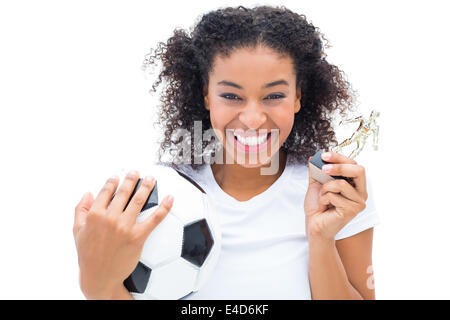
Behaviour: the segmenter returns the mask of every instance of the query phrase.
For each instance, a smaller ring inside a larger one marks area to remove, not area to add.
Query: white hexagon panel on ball
[[[220,222],[214,206],[214,199],[210,199],[203,189],[189,177],[181,172],[169,167],[157,165],[144,174],[153,175],[156,180],[154,187],[137,218],[138,224],[150,217],[158,207],[167,194],[174,195],[174,203],[171,209],[164,219],[158,224],[145,241],[140,259],[135,269],[124,282],[125,286],[135,299],[181,299],[189,294],[198,290],[210,276],[217,263],[221,248],[221,237]],[[140,178],[130,198],[134,195],[140,184]]]

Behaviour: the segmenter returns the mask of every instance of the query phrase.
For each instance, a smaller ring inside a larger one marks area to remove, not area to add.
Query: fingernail
[[[172,204],[173,200],[173,196],[172,195],[168,195],[166,199],[167,204],[170,204],[168,205]]]
[[[81,202],[82,202],[86,199],[88,192],[87,192],[85,193],[84,193],[80,201]]]
[[[149,185],[153,182],[154,178],[155,177],[149,176],[145,176],[144,181],[144,183],[149,184]]]
[[[329,160],[331,158],[331,154],[328,152],[326,152],[322,154],[322,158],[326,160]]]
[[[137,175],[137,171],[136,170],[132,170],[128,172],[128,175],[131,176],[136,176]]]
[[[322,169],[325,173],[326,172],[330,172],[333,166],[329,164],[325,165],[322,167]]]

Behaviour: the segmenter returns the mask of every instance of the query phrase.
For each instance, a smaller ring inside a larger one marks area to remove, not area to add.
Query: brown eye
[[[223,94],[220,96],[228,100],[239,100],[241,99],[236,96],[237,95],[231,94]],[[237,99],[234,98],[239,98]]]
[[[276,94],[272,94],[267,97],[274,97],[276,98],[271,98],[267,100],[275,100],[284,98],[284,95]]]

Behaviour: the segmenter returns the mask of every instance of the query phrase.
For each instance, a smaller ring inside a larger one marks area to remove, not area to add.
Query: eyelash
[[[272,94],[267,97],[274,96],[279,97],[274,99],[268,99],[271,100],[277,100],[281,99],[285,97],[284,95],[276,94]],[[224,94],[220,96],[228,100],[240,100],[238,99],[230,99],[226,97],[228,96],[232,96],[237,97],[236,95],[232,94]]]

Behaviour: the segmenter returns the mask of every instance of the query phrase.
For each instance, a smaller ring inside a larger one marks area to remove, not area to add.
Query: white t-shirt
[[[282,174],[268,189],[246,201],[239,201],[223,191],[214,178],[210,165],[204,164],[197,173],[188,165],[181,165],[179,168],[197,182],[215,203],[222,230],[222,246],[218,262],[210,277],[199,290],[183,298],[183,300],[194,299],[303,299],[311,299],[309,280],[309,249],[305,231],[305,216],[303,208],[304,199],[308,185],[308,169],[306,165],[293,164],[288,162]],[[374,226],[380,222],[374,205],[369,177],[367,177],[368,198],[365,208],[335,235],[336,240],[349,237]]]

